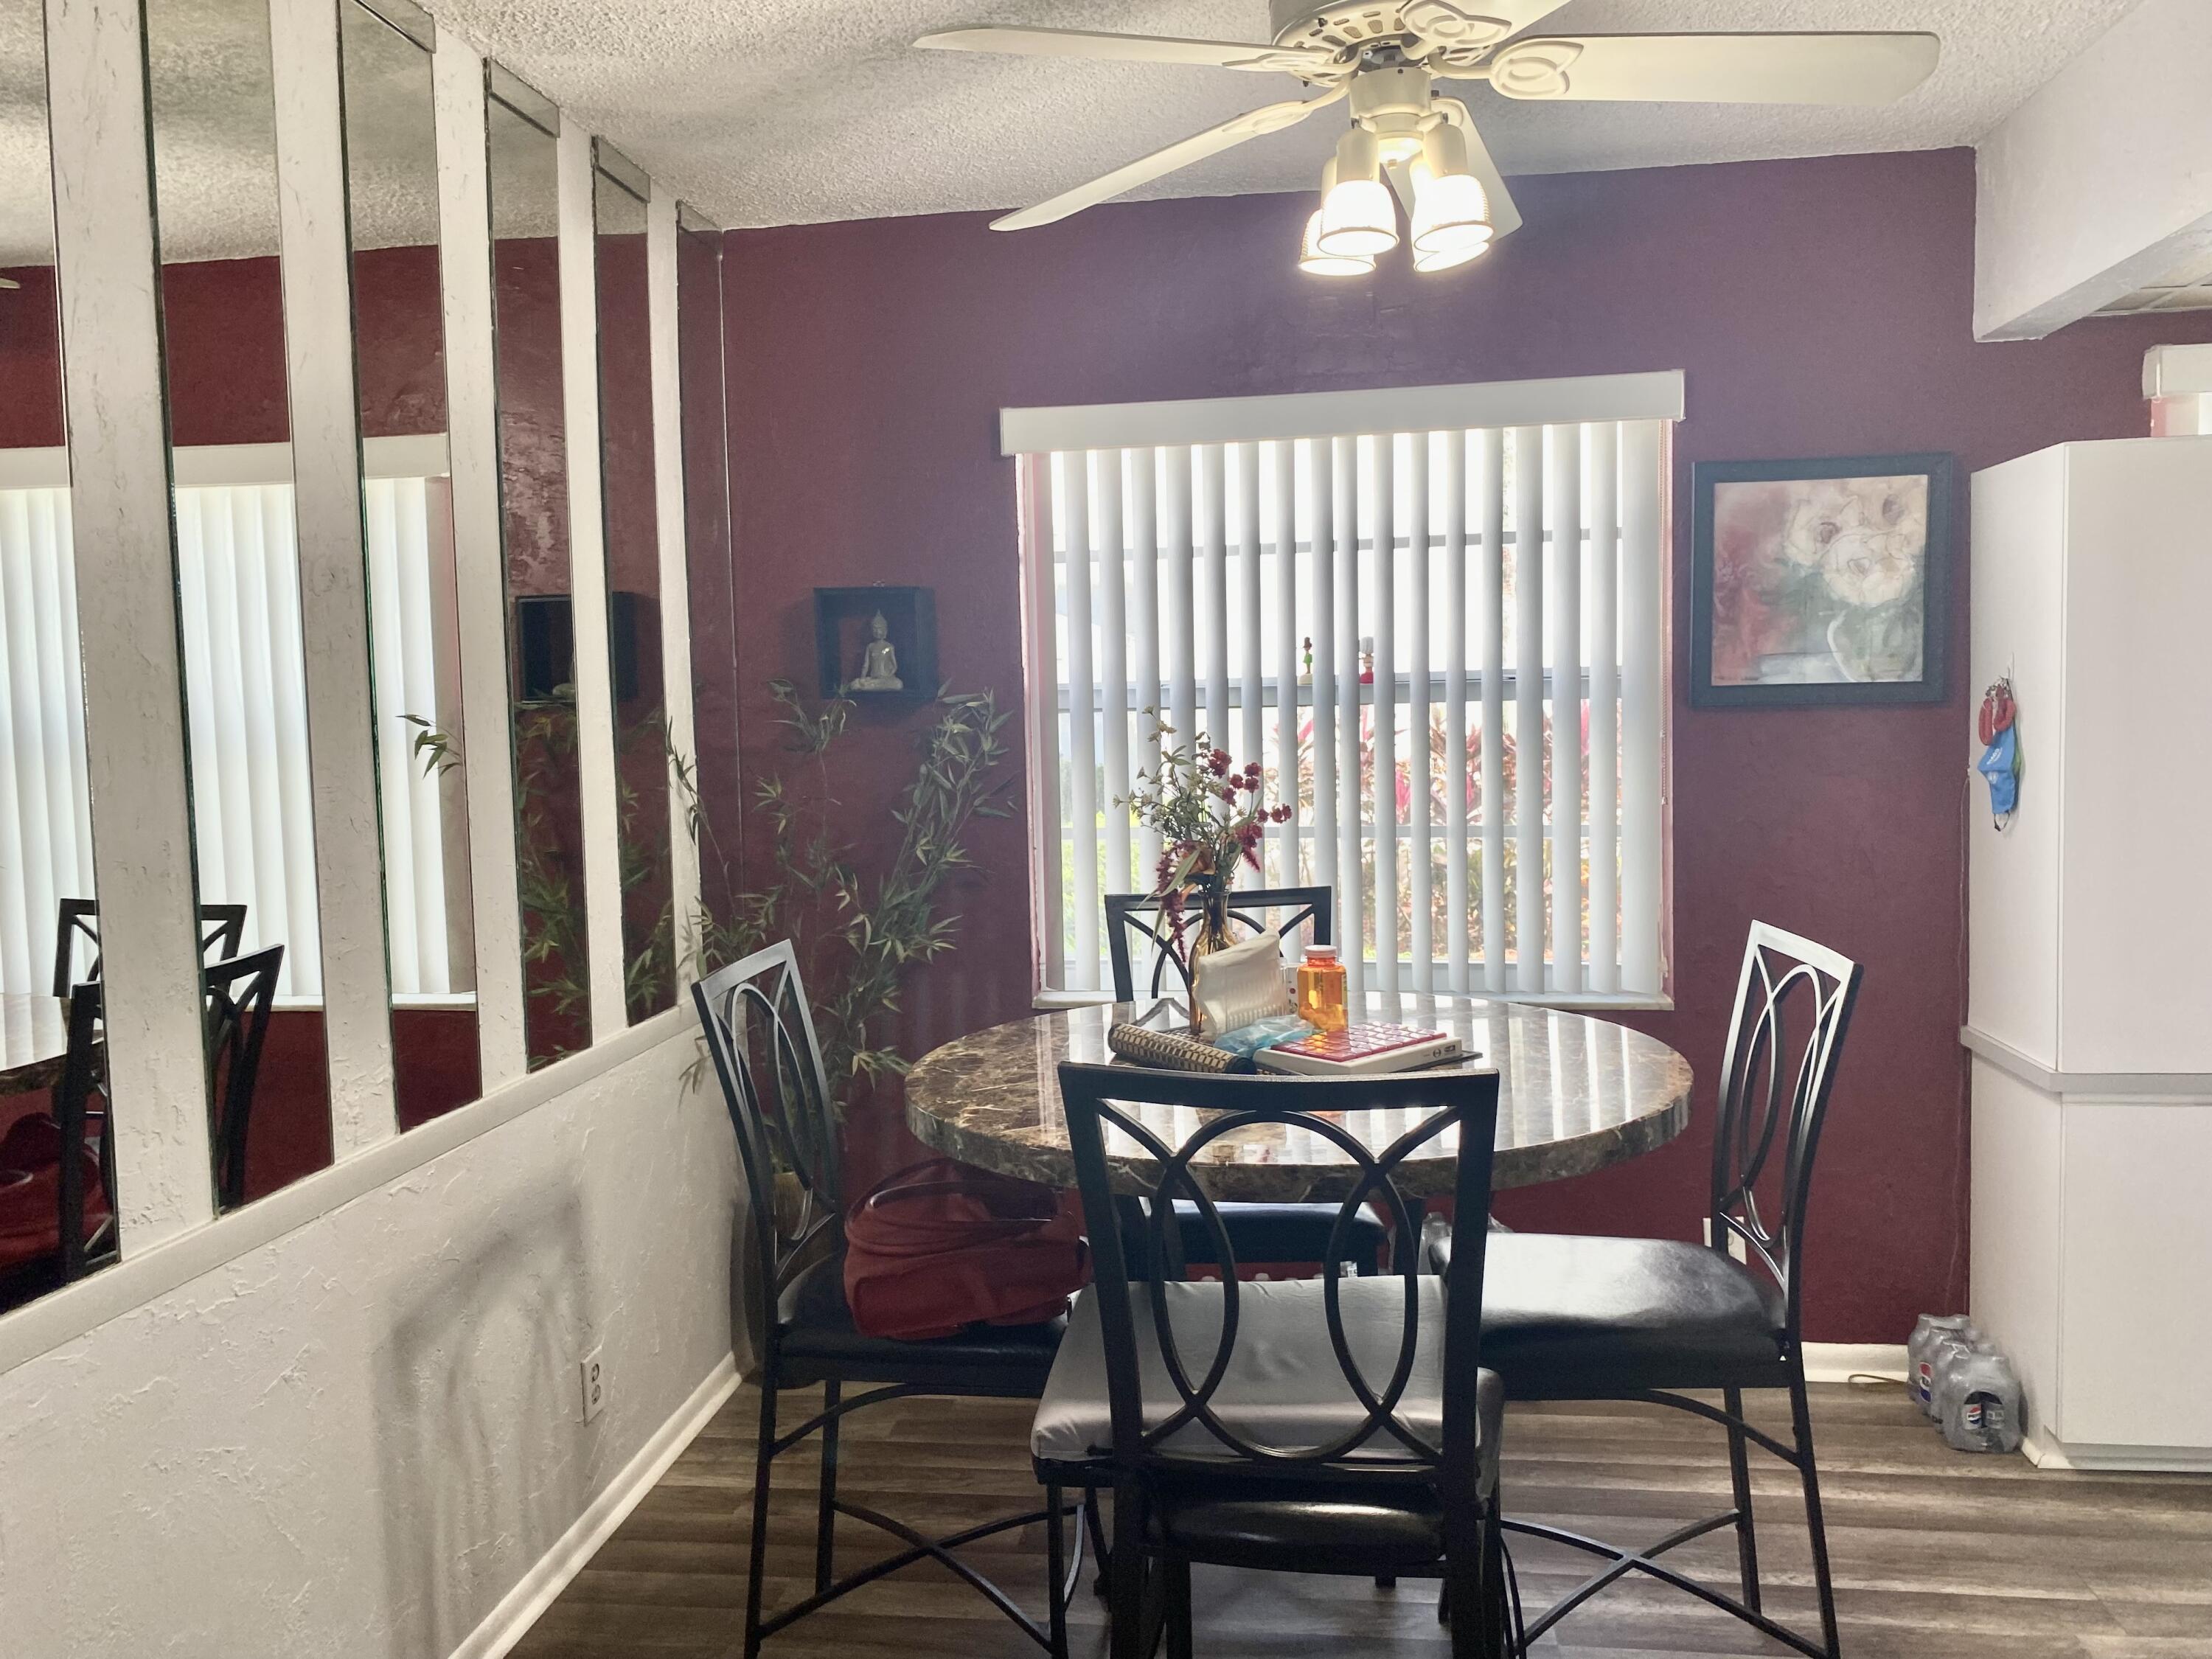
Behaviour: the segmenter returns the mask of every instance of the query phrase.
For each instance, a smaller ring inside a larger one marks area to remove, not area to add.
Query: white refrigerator
[[[1977,709],[1984,687],[2008,674],[2016,693],[2021,763],[2017,811],[1997,829],[1983,780],[1973,776],[1967,829],[1970,970],[1965,1042],[1972,1055],[1972,1315],[2022,1372],[2029,1457],[2049,1468],[2212,1470],[2212,436],[2062,444],[1972,477],[1971,684]],[[1981,751],[1970,715],[1961,763]]]

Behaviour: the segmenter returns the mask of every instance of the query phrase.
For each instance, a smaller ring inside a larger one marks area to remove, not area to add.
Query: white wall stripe
[[[86,685],[87,760],[94,817],[94,860],[106,956],[106,1050],[113,1109],[121,1250],[125,1258],[210,1220],[213,1209],[198,959],[173,555],[141,15],[136,0],[49,0],[46,28],[58,257],[82,653],[99,667]]]

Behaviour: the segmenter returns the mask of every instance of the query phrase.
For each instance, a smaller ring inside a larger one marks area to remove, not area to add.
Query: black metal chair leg
[[[1109,1596],[1109,1576],[1111,1557],[1098,1504],[1098,1488],[1094,1485],[1085,1488],[1084,1522],[1088,1530],[1097,1565],[1097,1571],[1093,1587],[1095,1595],[1103,1600]]]
[[[1729,1462],[1735,1510],[1741,1586],[1744,1603],[1753,1611],[1762,1611],[1752,1493],[1748,1473],[1747,1443],[1741,1425],[1743,1409],[1741,1391],[1736,1388],[1723,1390],[1725,1411],[1732,1420],[1729,1431]]]
[[[1048,1632],[1052,1659],[1068,1659],[1066,1614],[1067,1591],[1063,1490],[1057,1483],[1046,1484],[1048,1556]]]
[[[1164,1563],[1165,1597],[1165,1643],[1167,1659],[1194,1659],[1193,1605],[1190,1565],[1187,1560],[1171,1559]]]
[[[836,1482],[839,1450],[840,1417],[832,1415],[823,1425],[816,1553],[815,1593],[826,1592],[833,1580]],[[824,1384],[824,1410],[834,1413],[841,1402],[841,1384],[833,1378]]]
[[[1115,1536],[1111,1570],[1107,1576],[1109,1589],[1110,1659],[1149,1659],[1145,1602],[1145,1573],[1142,1569],[1143,1523],[1140,1496],[1132,1484],[1117,1484],[1115,1497]]]
[[[1839,1638],[1814,1448],[1807,1389],[1801,1364],[1794,1365],[1790,1389],[1794,1438],[1802,1483],[1812,1559],[1820,1613],[1823,1641],[1829,1659],[1840,1659]]]
[[[760,1382],[761,1399],[750,1540],[749,1546],[750,1565],[744,1629],[744,1659],[757,1659],[760,1651],[765,1557],[769,1523],[770,1476],[775,1437],[776,1406],[775,1378],[772,1370],[764,1371]]]

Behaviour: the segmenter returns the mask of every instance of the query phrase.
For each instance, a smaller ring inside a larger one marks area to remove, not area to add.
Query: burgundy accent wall
[[[1960,150],[1525,179],[1514,185],[1528,224],[1465,273],[1418,278],[1397,256],[1371,279],[1324,283],[1291,269],[1307,198],[1275,196],[1113,205],[1018,236],[988,233],[983,215],[925,217],[732,233],[726,299],[738,592],[732,641],[700,618],[699,653],[735,647],[748,776],[778,760],[768,678],[810,678],[814,585],[918,581],[937,588],[943,673],[1018,708],[1023,682],[1013,465],[997,453],[1000,407],[1683,369],[1688,413],[1674,434],[1672,1012],[1629,1018],[1688,1055],[1698,1076],[1693,1127],[1669,1148],[1599,1176],[1504,1196],[1498,1208],[1513,1225],[1696,1237],[1706,1200],[1713,1084],[1747,925],[1759,917],[1817,938],[1863,961],[1867,980],[1832,1107],[1810,1224],[1806,1325],[1815,1340],[1902,1340],[1915,1314],[1965,1304],[1967,1247],[1961,865],[1969,814],[1963,483],[1950,696],[1942,706],[1892,709],[1692,712],[1686,702],[1690,465],[1696,460],[1952,450],[1966,472],[2057,441],[2145,434],[2139,362],[2151,343],[2212,338],[2207,315],[2084,322],[2043,343],[1977,345],[1971,337],[1974,185],[1972,154]],[[957,951],[917,977],[899,1037],[908,1053],[1029,1010],[1032,981],[1026,821],[979,824]],[[924,716],[868,712],[831,786],[878,856],[896,833],[885,813]],[[848,1132],[859,1178],[908,1151],[893,1100],[859,1112]]]

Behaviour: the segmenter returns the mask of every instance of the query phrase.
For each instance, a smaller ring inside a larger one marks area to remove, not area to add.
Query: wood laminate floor
[[[1950,1452],[1897,1389],[1821,1385],[1814,1408],[1846,1659],[2212,1659],[2212,1478],[2039,1473],[2021,1459]],[[757,1398],[748,1388],[732,1400],[514,1650],[518,1659],[717,1659],[740,1652]],[[1717,1428],[1654,1407],[1579,1405],[1512,1410],[1507,1424],[1508,1509],[1602,1537],[1646,1540],[1727,1504],[1725,1444]],[[842,1494],[937,1534],[1036,1503],[1024,1450],[1031,1407],[1027,1404],[907,1399],[859,1413],[846,1429]],[[1224,1658],[1322,1652],[1439,1659],[1448,1651],[1430,1583],[1379,1590],[1370,1582],[1198,1570],[1198,1653]],[[866,1589],[770,1641],[768,1659],[1032,1659],[1040,1650],[941,1568],[925,1563]],[[1614,1587],[1565,1621],[1535,1650],[1545,1659],[1620,1659],[1786,1652],[1746,1627],[1645,1578]],[[1787,1471],[1754,1458],[1768,1611],[1809,1631],[1816,1629],[1801,1507]],[[811,1589],[815,1468],[809,1447],[779,1459],[768,1564],[771,1607]],[[969,1557],[1042,1617],[1044,1539],[1035,1528],[981,1545]],[[1533,1610],[1581,1580],[1580,1559],[1522,1540],[1515,1551],[1525,1597]],[[1672,1558],[1725,1586],[1735,1577],[1732,1541],[1701,1540]],[[849,1520],[840,1526],[841,1569],[890,1552],[881,1534]],[[1079,1597],[1075,1652],[1087,1659],[1104,1652],[1098,1602]]]

